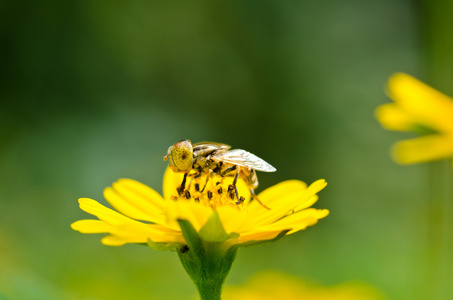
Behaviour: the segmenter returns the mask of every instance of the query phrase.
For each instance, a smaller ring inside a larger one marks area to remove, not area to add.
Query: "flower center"
[[[236,185],[233,185],[234,178],[231,176],[223,177],[217,174],[203,175],[199,177],[195,177],[196,174],[191,172],[188,175],[184,184],[184,188],[180,188],[183,181],[183,176],[180,176],[181,180],[178,185],[174,188],[171,198],[178,201],[193,201],[214,208],[219,206],[232,205],[242,208],[244,204],[250,202],[250,191],[244,181],[239,178],[237,181]]]

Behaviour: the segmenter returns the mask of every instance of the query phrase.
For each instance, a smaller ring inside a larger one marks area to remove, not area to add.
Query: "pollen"
[[[245,183],[239,180],[237,184],[238,188],[238,195],[237,195],[234,187],[231,183],[234,177],[221,177],[217,175],[211,175],[211,178],[206,182],[206,175],[195,179],[193,174],[189,174],[185,188],[182,193],[178,193],[179,186],[172,192],[171,199],[178,201],[191,201],[203,204],[203,205],[208,206],[214,209],[220,206],[235,206],[241,209],[243,205],[244,207],[245,199],[250,199],[250,193]]]

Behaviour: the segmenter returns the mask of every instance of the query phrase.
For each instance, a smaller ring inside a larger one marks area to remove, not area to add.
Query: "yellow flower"
[[[237,205],[237,199],[227,191],[233,179],[229,177],[214,176],[208,183],[204,191],[200,192],[206,180],[204,176],[191,182],[189,192],[179,196],[176,189],[182,180],[182,174],[167,169],[163,183],[163,197],[146,185],[130,179],[121,179],[104,190],[104,196],[115,210],[110,209],[91,199],[85,198],[79,199],[81,209],[99,218],[99,220],[80,220],[71,225],[72,229],[85,233],[109,233],[102,240],[103,245],[118,246],[128,243],[148,244],[152,248],[163,250],[174,249],[187,244],[181,225],[181,221],[187,221],[197,232],[201,240],[209,242],[220,242],[228,248],[234,245],[240,246],[270,240],[302,230],[328,215],[328,210],[308,208],[318,200],[317,193],[326,186],[325,180],[319,180],[308,186],[303,182],[296,180],[285,181],[261,192],[257,197],[271,209],[267,209],[255,201],[251,201],[250,194],[245,183],[239,180],[237,186],[242,202]]]
[[[390,78],[389,83],[389,88],[390,96],[395,102],[390,104],[385,104],[377,108],[376,112],[376,116],[384,128],[391,130],[404,131],[413,131],[424,135],[417,138],[401,141],[396,144],[393,149],[393,156],[396,161],[403,164],[417,163],[449,158],[453,157],[453,99],[407,74],[397,73]]]
[[[378,300],[384,298],[376,290],[366,285],[355,283],[347,283],[329,287],[323,287],[308,283],[291,276],[275,272],[267,271],[254,276],[246,285],[241,287],[225,286],[222,296],[222,300],[271,300],[275,299],[296,300]]]
[[[257,200],[251,200],[251,195],[246,183],[240,179],[236,182],[237,192],[232,183],[234,177],[222,177],[214,173],[206,176],[196,177],[194,171],[188,175],[189,181],[183,191],[180,187],[183,179],[183,173],[175,173],[168,167],[163,180],[163,197],[147,186],[131,179],[121,179],[104,190],[104,196],[116,211],[108,208],[94,200],[86,198],[79,199],[81,209],[96,216],[99,220],[80,220],[71,225],[73,229],[85,233],[109,233],[102,240],[103,245],[118,246],[128,243],[146,244],[155,250],[176,250],[184,268],[198,289],[201,299],[220,300],[222,286],[235,258],[236,253],[239,247],[275,240],[315,224],[320,219],[328,215],[328,210],[310,208],[318,199],[317,193],[326,186],[325,180],[319,180],[308,186],[303,182],[295,180],[285,181],[260,193]]]

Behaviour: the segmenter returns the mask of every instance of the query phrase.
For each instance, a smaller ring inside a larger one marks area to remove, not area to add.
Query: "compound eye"
[[[192,168],[193,160],[193,149],[192,145],[190,141],[184,140],[186,141],[181,141],[173,145],[171,152],[171,163],[176,171],[187,171]]]

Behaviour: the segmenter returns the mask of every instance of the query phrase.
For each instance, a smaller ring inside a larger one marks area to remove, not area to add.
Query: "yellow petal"
[[[80,198],[79,201],[80,208],[86,212],[96,216],[101,220],[113,226],[122,223],[125,219],[129,219],[124,216],[102,205],[96,201],[88,198]]]
[[[402,73],[397,73],[391,77],[389,81],[390,97],[404,110],[418,120],[422,124],[442,132],[447,131],[453,133],[453,99],[429,86],[409,75]]]
[[[87,219],[89,220],[80,220],[75,222],[71,224],[71,228],[82,233],[105,233],[110,231],[112,227],[108,225],[104,222],[99,220],[91,220]]]
[[[275,199],[286,193],[291,193],[298,192],[302,190],[306,190],[307,184],[299,180],[286,180],[266,189],[259,194],[259,198],[267,204],[271,205],[275,202],[279,202]]]
[[[303,205],[308,201],[312,201],[312,200],[316,193],[323,189],[327,184],[322,178],[313,183],[307,188],[299,190],[295,188],[297,186],[302,187],[302,185],[296,181],[292,181],[286,184],[274,186],[275,190],[271,193],[262,195],[262,192],[258,196],[261,201],[270,207],[270,210],[266,210],[258,214],[254,214],[253,219],[256,225],[261,225],[270,224],[284,216],[289,212]],[[271,199],[267,197],[271,195],[275,197]],[[288,186],[288,190],[285,190],[284,186]],[[281,193],[273,193],[278,190]]]
[[[168,198],[164,200],[155,191],[140,183],[129,179],[121,179],[105,190],[105,197],[119,213],[104,206],[94,200],[86,198],[79,199],[81,209],[98,217],[100,220],[82,220],[71,225],[73,229],[86,233],[110,233],[101,240],[106,245],[116,246],[128,243],[160,244],[165,245],[164,249],[169,249],[173,246],[185,243],[178,220],[185,220],[190,223],[199,234],[209,240],[234,244],[252,241],[270,240],[275,238],[285,230],[291,230],[295,231],[315,223],[318,216],[314,213],[309,216],[305,209],[317,201],[317,194],[326,184],[324,180],[319,180],[308,187],[305,183],[295,180],[286,181],[266,190],[257,196],[267,205],[271,204],[271,210],[267,210],[256,201],[250,202],[246,199],[243,203],[236,205],[236,200],[231,200],[228,194],[219,189],[218,182],[226,189],[233,179],[232,177],[223,177],[213,174],[205,188],[213,193],[207,196],[207,192],[198,197],[201,191],[195,190],[194,183],[190,186],[190,193],[184,193],[189,199],[177,195],[176,189],[182,182],[183,173],[174,173],[171,169],[167,169],[164,178],[164,192]],[[239,180],[237,185],[241,196],[250,195],[249,189],[245,184],[243,180]],[[193,176],[189,176],[185,187],[189,188]],[[298,219],[292,215],[297,211]],[[143,220],[149,223],[143,223],[138,220]],[[203,176],[196,181],[203,180]],[[223,236],[218,235],[221,230]]]
[[[130,240],[130,243],[145,243],[148,239],[156,243],[169,243],[185,241],[184,240],[181,233],[177,231],[162,230],[162,226],[158,225],[149,224],[145,224],[135,221],[130,222],[126,222],[122,224],[115,227],[115,230],[110,231],[112,234],[123,238],[124,239]]]
[[[134,219],[143,220],[160,224],[165,222],[165,216],[162,210],[163,199],[156,193],[159,198],[159,205],[156,205],[152,200],[145,198],[139,194],[128,188],[128,186],[120,183],[122,182],[117,182],[113,184],[113,188],[108,187],[104,191],[104,196],[109,203],[118,211],[127,216]]]
[[[133,220],[110,209],[100,204],[94,200],[86,198],[81,198],[79,201],[81,209],[98,217],[102,221],[109,225],[108,232],[115,236],[120,236],[130,242],[145,242],[149,239],[155,242],[172,242],[181,240],[181,234],[168,228],[166,228],[160,225],[146,224]],[[85,227],[80,227],[81,229],[90,230]],[[86,226],[89,223],[85,223]],[[100,226],[97,223],[96,226]],[[174,234],[168,234],[172,232]]]
[[[102,244],[109,246],[120,246],[124,245],[128,243],[135,243],[142,244],[147,242],[147,240],[145,236],[131,237],[124,237],[113,235],[109,235],[104,237],[101,239]]]
[[[247,232],[254,229],[256,225],[253,220],[246,211],[242,211],[239,207],[233,206],[224,206],[222,207],[217,207],[216,210],[223,225],[225,230],[229,234],[235,232],[237,233],[242,232]]]
[[[329,211],[325,209],[318,209],[310,208],[287,216],[273,223],[266,226],[261,227],[260,230],[277,230],[275,231],[291,230],[286,234],[290,234],[304,229],[309,226],[316,224],[319,219],[326,217],[329,213]]]
[[[185,200],[175,201],[171,200],[167,202],[166,210],[167,216],[167,224],[172,226],[179,227],[179,224],[177,223],[177,219],[189,221],[194,228],[198,231],[204,226],[212,213],[212,209],[202,204],[190,201],[183,201]]]
[[[281,199],[283,197],[287,197],[288,199],[295,195],[299,195],[305,191],[307,187],[306,183],[299,180],[288,180],[279,183],[266,189],[258,194],[258,199],[264,204],[272,210],[276,207],[280,207],[283,205]],[[249,215],[261,215],[266,212],[269,213],[270,211],[265,208],[256,201],[253,201],[248,208]],[[288,211],[292,209],[294,207],[290,207]],[[275,213],[275,210],[272,212]]]
[[[176,231],[170,232],[166,229],[162,231],[159,225],[145,224],[135,221],[131,222],[125,223],[119,225],[115,227],[112,226],[108,232],[108,233],[112,234],[103,238],[102,241],[105,245],[108,240],[109,245],[121,245],[127,243],[146,243],[150,240],[156,243],[183,243],[184,239],[181,233]]]
[[[181,184],[183,179],[183,173],[176,173],[172,171],[168,166],[164,174],[163,185],[163,193],[164,199],[171,199],[173,195],[174,196],[178,196],[176,192],[177,186],[178,188]]]
[[[238,244],[247,242],[252,241],[262,241],[271,240],[275,238],[279,235],[281,231],[276,231],[273,230],[269,231],[258,231],[247,233],[241,233],[241,234],[236,241],[234,242]]]
[[[164,201],[161,195],[146,185],[134,180],[130,179],[119,179],[116,183],[132,191],[148,201],[152,205],[156,207],[162,207]]]
[[[392,155],[396,161],[402,164],[410,164],[442,159],[453,157],[453,136],[431,135],[408,140],[405,140],[397,143],[394,147]]]
[[[410,131],[416,123],[416,120],[398,106],[392,103],[388,103],[390,104],[386,104],[379,106],[376,110],[375,115],[376,117],[383,127],[389,130],[406,131]]]
[[[298,212],[313,205],[315,203],[316,203],[319,198],[319,196],[315,195],[309,199],[305,201],[300,205],[294,208],[293,212]]]

